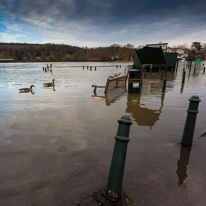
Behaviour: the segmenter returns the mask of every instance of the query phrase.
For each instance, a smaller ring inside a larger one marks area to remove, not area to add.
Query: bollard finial
[[[127,124],[131,125],[132,123],[132,121],[131,121],[129,116],[127,115],[125,115],[121,117],[118,121],[118,123]]]
[[[188,100],[192,101],[196,101],[200,102],[201,101],[198,96],[194,95]]]

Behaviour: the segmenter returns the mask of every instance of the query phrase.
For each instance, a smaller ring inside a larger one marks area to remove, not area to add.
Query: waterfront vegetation
[[[105,61],[126,60],[130,60],[133,58],[135,46],[131,44],[127,44],[123,46],[118,44],[114,44],[110,46],[106,47],[95,47],[97,48],[80,47],[62,44],[40,44],[18,43],[0,43],[0,59],[4,59],[0,61],[1,62],[14,62],[12,61],[19,62],[55,62],[88,61]],[[190,47],[186,45],[177,45],[176,48],[181,48],[188,51],[188,57],[193,59],[198,58],[204,60],[206,56],[206,44],[202,44],[199,42],[193,42]],[[140,45],[137,49],[142,47]],[[10,60],[4,60],[8,58]]]

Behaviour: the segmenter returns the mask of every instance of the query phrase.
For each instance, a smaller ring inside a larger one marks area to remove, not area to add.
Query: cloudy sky
[[[134,46],[143,45],[149,43],[168,42],[170,46],[187,43],[190,46],[192,42],[197,41],[202,43],[206,43],[206,0],[168,0],[112,0],[32,0],[1,0],[0,7],[0,42],[43,43],[62,43],[77,46],[86,46],[91,47],[108,46],[112,44],[118,44],[123,45],[129,43],[136,45]]]

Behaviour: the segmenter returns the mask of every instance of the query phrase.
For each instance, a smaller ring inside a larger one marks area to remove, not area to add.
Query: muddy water
[[[181,80],[184,65],[181,61],[177,72],[167,74],[167,84],[166,91],[162,92],[162,82],[158,73],[146,74],[141,94],[127,94],[127,88],[120,88],[112,91],[105,95],[103,89],[97,89],[97,94],[93,93],[92,84],[104,85],[108,76],[118,73],[124,74],[126,66],[131,63],[121,64],[121,68],[116,68],[117,63],[53,63],[52,71],[43,72],[44,63],[22,63],[0,64],[0,151],[1,155],[0,162],[3,168],[0,172],[0,180],[2,189],[39,180],[43,178],[62,175],[77,170],[87,164],[98,164],[98,158],[92,159],[91,150],[107,150],[112,151],[118,125],[117,120],[123,115],[128,114],[133,122],[130,131],[130,138],[132,142],[129,152],[135,152],[138,146],[138,150],[142,155],[146,151],[151,149],[151,144],[156,145],[156,151],[163,150],[178,144],[181,140],[181,136],[183,131],[189,102],[188,99],[193,95],[198,95],[201,100],[195,128],[194,143],[200,145],[205,142],[203,138],[196,138],[205,132],[206,108],[206,75],[201,68],[197,69],[195,74],[187,69],[185,83],[182,87]],[[29,87],[34,84],[33,93],[19,93],[19,89],[23,87]],[[55,87],[44,87],[42,83],[51,82],[55,78]],[[60,147],[65,145],[68,149],[64,152],[59,151]],[[87,69],[87,65],[92,66],[92,70]],[[172,163],[176,165],[177,161]],[[68,161],[69,165],[65,166]]]

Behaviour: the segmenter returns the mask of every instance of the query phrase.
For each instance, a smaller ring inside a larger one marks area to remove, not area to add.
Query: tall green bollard
[[[163,80],[163,78],[164,70],[162,70],[161,76],[161,80]]]
[[[182,79],[182,84],[184,84],[185,80],[186,72],[184,69]]]
[[[130,116],[124,115],[126,116],[122,116],[118,121],[119,125],[117,132],[117,134],[115,137],[116,140],[112,159],[109,175],[107,185],[105,191],[102,192],[103,196],[108,199],[112,202],[116,202],[120,200],[121,198],[121,194],[123,177],[125,164],[127,147],[127,143],[130,141],[129,137],[129,133],[130,127],[132,123],[129,117]]]
[[[144,79],[146,76],[146,70],[144,70]]]
[[[161,69],[160,67],[159,70],[159,74],[160,76]]]
[[[163,81],[163,86],[162,90],[164,90],[165,92],[166,86],[166,81],[167,81],[165,77]]]
[[[197,113],[199,112],[198,110],[199,102],[201,101],[198,96],[192,96],[189,100],[190,102],[189,107],[187,111],[187,116],[186,120],[183,134],[181,144],[186,146],[190,146],[192,145],[194,132],[196,120]]]
[[[90,65],[90,71],[92,71],[92,67]]]

